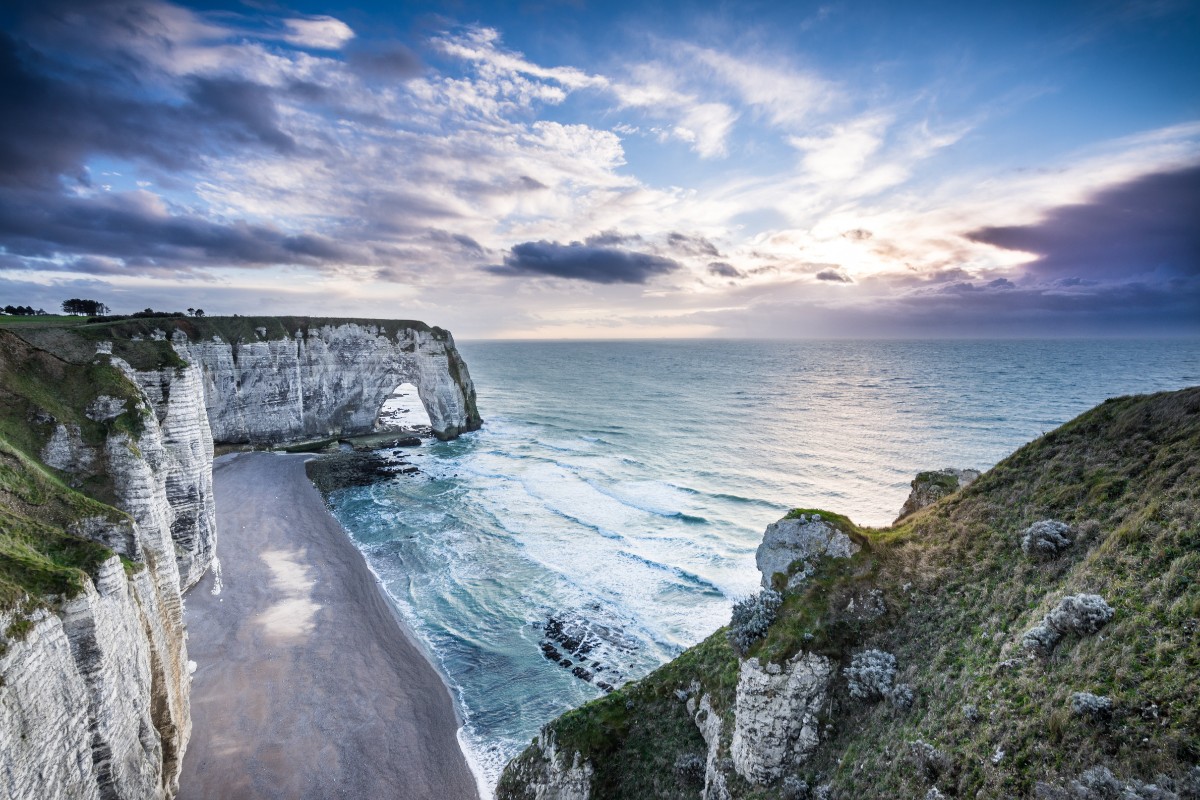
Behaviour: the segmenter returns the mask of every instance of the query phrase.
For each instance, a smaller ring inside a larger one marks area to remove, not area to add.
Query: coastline
[[[217,458],[213,471],[220,534],[221,578],[210,573],[186,595],[190,658],[197,664],[192,687],[193,733],[184,761],[179,797],[184,800],[225,797],[265,798],[336,795],[411,798],[478,798],[479,782],[462,749],[459,731],[462,723],[447,681],[415,638],[349,535],[332,516],[304,470],[308,456],[242,452]]]

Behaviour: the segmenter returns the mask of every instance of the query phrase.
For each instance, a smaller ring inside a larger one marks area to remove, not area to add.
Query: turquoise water
[[[639,677],[728,621],[730,602],[758,586],[753,557],[764,527],[794,506],[820,507],[846,514],[860,524],[885,525],[895,517],[916,471],[947,466],[988,468],[1010,451],[1109,397],[1200,384],[1200,343],[1193,341],[805,342],[683,341],[679,342],[471,342],[459,344],[476,384],[486,427],[457,441],[426,446],[413,459],[423,473],[333,494],[330,503],[448,679],[464,717],[463,744],[484,784],[493,785],[505,761],[523,748],[544,722],[626,680]]]

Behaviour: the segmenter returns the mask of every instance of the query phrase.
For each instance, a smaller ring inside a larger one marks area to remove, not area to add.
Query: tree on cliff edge
[[[108,313],[109,309],[104,303],[94,300],[80,299],[76,298],[62,302],[62,311],[67,314],[93,316],[102,316]]]

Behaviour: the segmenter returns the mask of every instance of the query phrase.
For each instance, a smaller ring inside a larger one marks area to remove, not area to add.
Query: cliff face
[[[129,324],[22,330],[19,336],[0,327],[0,798],[168,798],[174,796],[190,731],[189,676],[182,592],[196,583],[216,558],[216,530],[212,488],[213,441],[265,442],[370,430],[382,400],[401,382],[416,383],[437,432],[448,438],[480,426],[470,377],[448,334],[416,323],[369,324],[274,321],[271,328],[229,336],[218,319],[204,328],[153,321]]]
[[[103,348],[87,366],[56,363],[67,380],[61,385],[40,371],[27,371],[48,356],[29,352],[22,381],[13,375],[14,361],[5,362],[9,387],[25,385],[25,395],[10,398],[10,409],[22,407],[32,433],[46,439],[39,458],[70,483],[104,497],[107,505],[88,500],[16,450],[7,449],[6,490],[0,499],[15,528],[60,537],[61,546],[93,541],[106,553],[99,564],[76,573],[61,591],[37,594],[38,580],[27,580],[25,599],[0,610],[0,773],[9,785],[8,797],[83,797],[156,798],[174,795],[182,755],[190,734],[189,685],[179,563],[198,574],[210,564],[214,533],[211,488],[211,441],[201,447],[200,438],[206,430],[198,391],[189,402],[182,391],[170,402],[143,389],[143,377]],[[21,567],[20,545],[38,544],[33,536],[27,541],[5,540],[3,568],[13,582],[29,575]],[[36,384],[46,379],[65,396],[50,410],[34,403],[45,396]],[[199,386],[197,369],[187,366],[170,377],[182,386]],[[89,373],[75,386],[70,379],[80,368]],[[167,375],[154,376],[159,389]]]
[[[377,324],[347,322],[339,324],[313,323],[285,338],[267,339],[267,328],[256,329],[251,340],[191,340],[184,331],[176,331],[171,342],[182,359],[201,367],[209,420],[216,442],[263,443],[371,432],[383,402],[400,383],[414,383],[438,438],[447,439],[480,427],[473,383],[449,333],[411,327],[390,331]]]
[[[1200,795],[1200,582],[1200,388],[1110,401],[1024,447],[963,489],[955,472],[925,473],[913,484],[944,483],[928,507],[910,510],[892,528],[864,530],[838,514],[798,508],[770,527],[758,557],[765,588],[756,599],[737,604],[731,624],[652,674],[550,722],[535,742],[507,766],[497,790],[500,800],[557,796],[584,797],[734,798],[1037,797],[1052,800],[1187,800]]]

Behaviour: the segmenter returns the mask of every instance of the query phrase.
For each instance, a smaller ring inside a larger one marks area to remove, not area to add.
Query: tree
[[[202,317],[206,315],[203,309],[198,308],[194,310],[194,316],[198,317]]]
[[[109,309],[104,303],[94,300],[73,298],[62,303],[62,309],[64,313],[75,315],[98,316],[108,315]]]
[[[193,308],[189,307],[187,310],[188,314],[194,316],[196,310]]]

